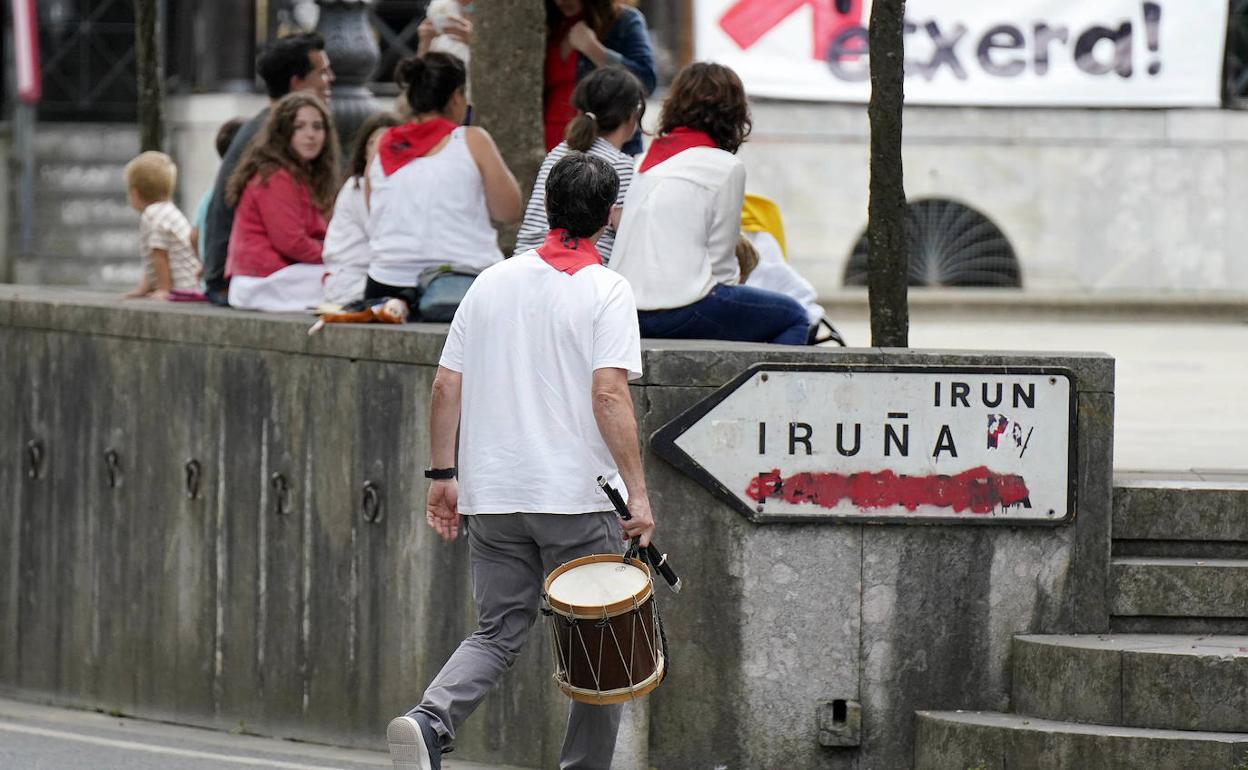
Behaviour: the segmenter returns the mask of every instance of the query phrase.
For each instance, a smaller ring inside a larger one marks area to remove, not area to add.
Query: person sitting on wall
[[[611,266],[628,279],[636,296],[642,337],[717,339],[807,345],[810,324],[803,306],[788,296],[739,284],[739,267],[735,252],[739,235],[746,174],[745,166],[735,154],[752,128],[744,88],[736,73],[721,64],[695,62],[677,75],[663,104],[658,135],[643,160],[626,196]]]
[[[571,150],[592,154],[611,163],[619,178],[618,198],[612,212],[612,224],[603,234],[595,246],[605,263],[609,263],[622,205],[634,172],[633,158],[620,150],[634,134],[644,113],[644,93],[642,85],[631,73],[621,68],[602,68],[594,71],[578,83],[571,99],[578,115],[567,125],[566,139],[548,153],[540,166],[516,241],[515,256],[537,247],[545,240],[549,227],[545,206],[545,181],[552,167]]]
[[[184,215],[171,200],[176,181],[177,167],[169,156],[162,152],[148,151],[131,160],[124,169],[130,207],[140,212],[140,249],[144,257],[144,272],[137,287],[124,296],[128,298],[151,297],[166,299],[173,291],[197,292],[202,266],[195,253],[192,238],[192,227]]]
[[[204,191],[196,208],[192,221],[193,228],[192,235],[192,241],[196,246],[197,253],[201,259],[206,251],[205,236],[207,213],[212,200],[214,188],[210,187]],[[219,159],[224,159],[234,138],[244,124],[244,120],[238,116],[226,121],[219,127],[214,144]]]
[[[263,79],[271,103],[241,126],[222,159],[215,181],[203,228],[203,248],[200,255],[204,262],[205,295],[209,301],[219,305],[226,305],[227,279],[225,273],[235,210],[228,204],[226,194],[228,183],[245,152],[268,119],[271,107],[290,92],[306,92],[315,96],[324,103],[328,103],[335,77],[324,49],[324,40],[318,34],[301,34],[278,39],[270,44],[256,59],[256,72]]]
[[[743,272],[741,284],[751,287],[781,293],[799,302],[806,311],[811,327],[809,345],[832,341],[844,347],[844,339],[827,317],[820,303],[814,286],[794,269],[788,260],[783,223],[778,205],[774,201],[759,195],[745,194],[741,223],[742,237],[747,239],[757,254],[757,263],[747,277]]]
[[[229,305],[242,309],[273,311],[303,311],[320,303],[322,295],[322,250],[326,229],[325,218],[331,212],[338,179],[339,157],[336,134],[328,109],[317,97],[304,93],[292,93],[277,102],[255,143],[246,151],[227,188],[227,202],[236,209],[226,269]]]
[[[461,125],[468,106],[465,93],[466,73],[464,63],[452,55],[436,52],[402,61],[397,74],[407,85],[407,97],[413,113],[411,121],[386,131],[366,175],[369,245],[372,254],[364,293],[365,299],[400,297],[408,303],[412,320],[449,321],[472,276],[502,259],[492,222],[504,225],[519,221],[521,209],[520,189],[489,134],[481,128]],[[454,292],[439,301],[436,315],[420,308],[422,301],[443,294],[436,282],[454,276]]]
[[[367,229],[369,213],[365,195],[363,179],[381,138],[387,129],[401,124],[401,119],[395,113],[384,112],[371,115],[357,131],[349,166],[350,175],[338,193],[326,232],[322,256],[325,266],[323,302],[334,305],[347,305],[363,297],[367,272],[371,257]]]

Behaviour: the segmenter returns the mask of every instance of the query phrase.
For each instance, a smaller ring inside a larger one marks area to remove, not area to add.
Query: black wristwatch
[[[451,467],[447,468],[432,468],[424,470],[424,476],[429,479],[436,480],[446,480],[455,478],[457,473],[457,467]]]

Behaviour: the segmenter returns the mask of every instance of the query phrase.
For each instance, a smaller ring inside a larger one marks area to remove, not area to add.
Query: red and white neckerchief
[[[669,133],[655,139],[649,149],[639,168],[639,172],[643,172],[685,150],[696,147],[718,147],[710,136],[705,132],[684,127],[678,127]]]
[[[455,129],[459,125],[443,118],[434,118],[418,123],[409,123],[391,128],[382,136],[379,149],[379,161],[386,176],[390,175],[416,158],[423,157]]]
[[[568,235],[566,228],[550,229],[543,244],[536,249],[538,256],[556,270],[572,275],[585,267],[602,264],[601,258],[592,239],[585,237],[579,238]]]

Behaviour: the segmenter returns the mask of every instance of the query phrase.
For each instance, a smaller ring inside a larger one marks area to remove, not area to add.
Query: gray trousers
[[[465,516],[475,602],[478,609],[479,629],[461,643],[424,693],[421,703],[408,714],[420,712],[428,716],[434,729],[441,736],[444,748],[452,746],[456,731],[511,666],[523,646],[537,617],[544,578],[556,567],[575,558],[596,553],[622,553],[623,534],[614,511],[571,515],[526,513]],[[596,706],[573,701],[560,758],[561,770],[607,770],[610,766],[621,716],[622,705]]]

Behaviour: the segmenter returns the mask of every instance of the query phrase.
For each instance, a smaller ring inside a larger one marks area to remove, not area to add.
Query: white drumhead
[[[605,606],[631,598],[639,594],[648,583],[648,575],[642,570],[630,564],[619,562],[596,562],[578,566],[559,575],[551,582],[548,593],[551,598],[564,604],[580,607]]]

